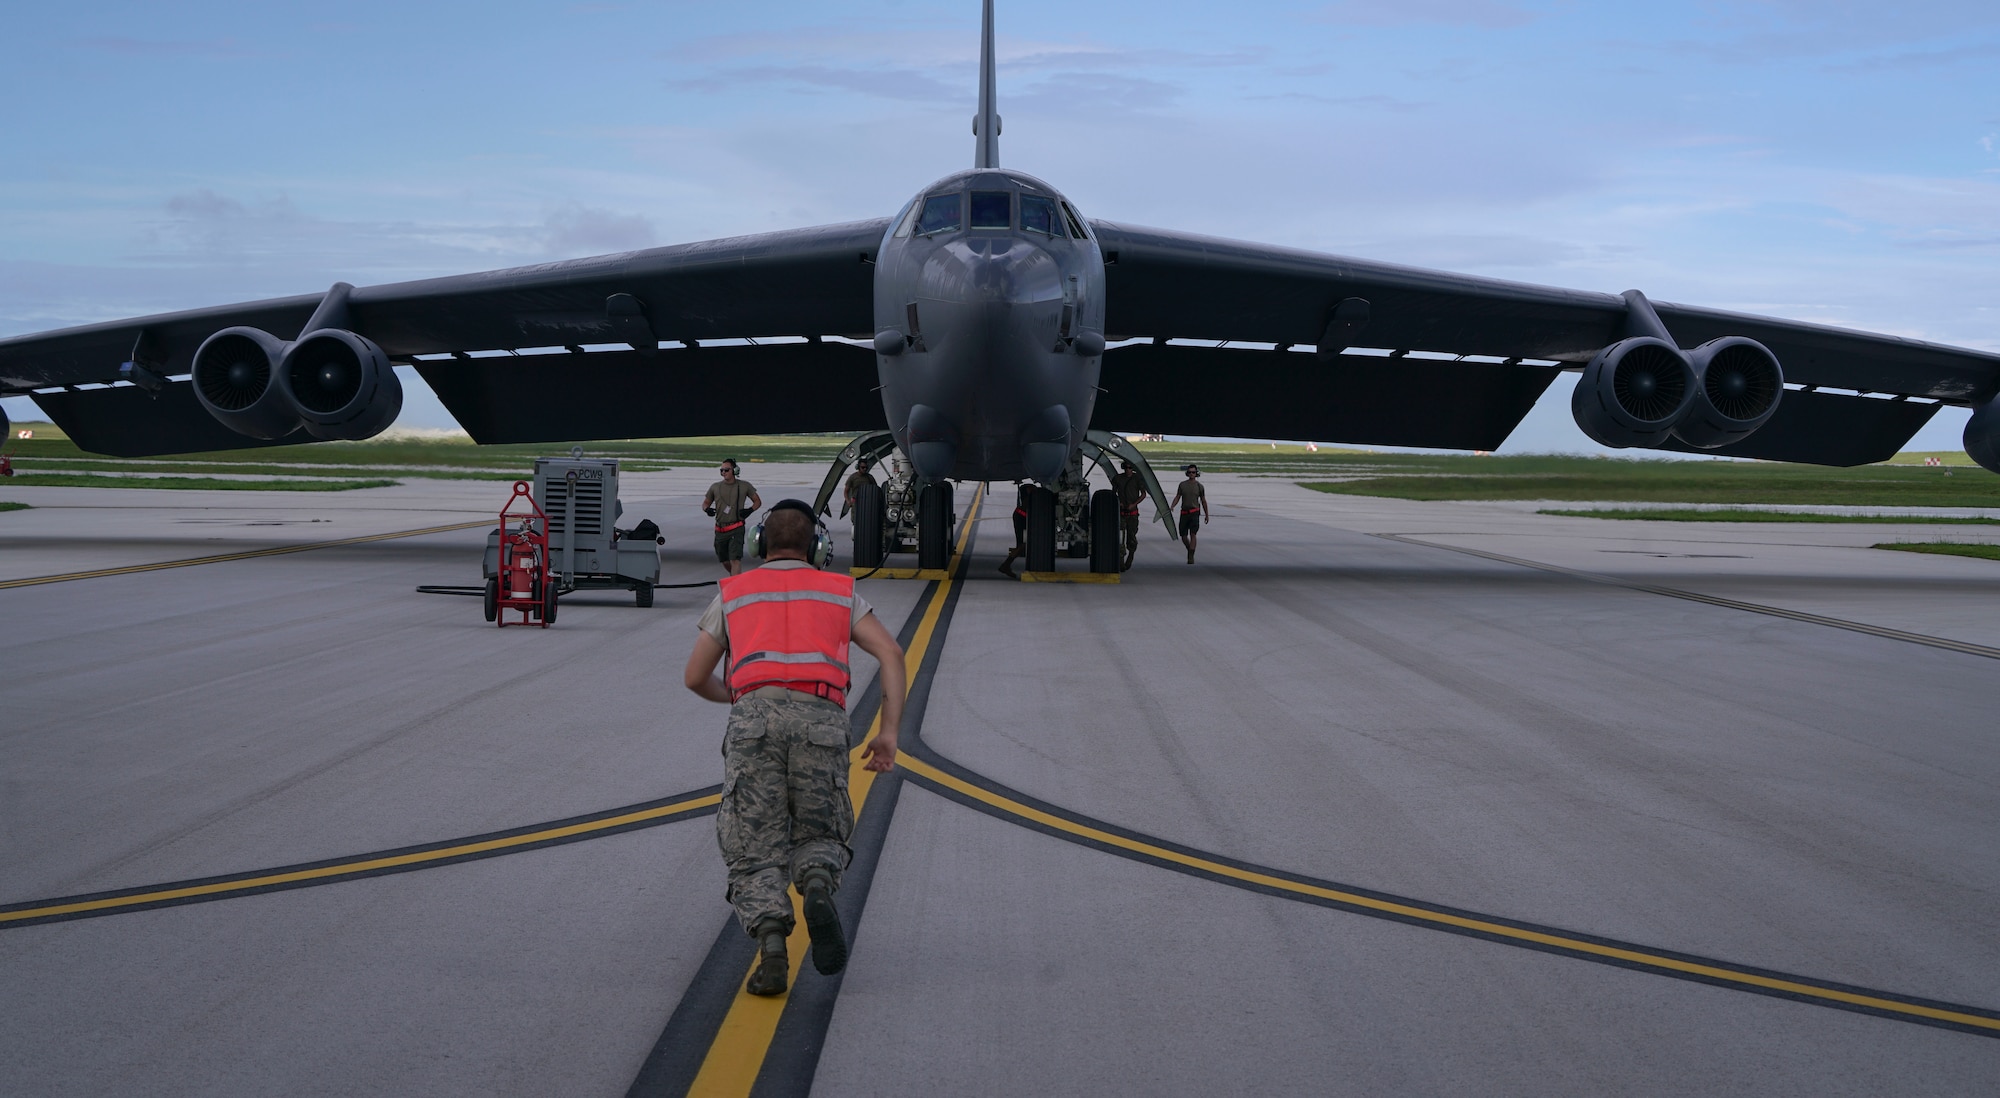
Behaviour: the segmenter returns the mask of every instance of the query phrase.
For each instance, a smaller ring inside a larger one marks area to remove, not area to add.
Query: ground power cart
[[[651,607],[660,572],[659,539],[655,525],[646,521],[631,531],[618,530],[614,524],[621,509],[618,500],[618,463],[615,459],[543,458],[535,461],[532,484],[534,516],[520,521],[541,526],[546,539],[545,567],[549,576],[545,620],[553,620],[555,597],[579,590],[631,590],[637,607]],[[491,593],[501,579],[501,529],[490,532],[482,567]],[[487,618],[495,621],[494,599],[489,595]]]

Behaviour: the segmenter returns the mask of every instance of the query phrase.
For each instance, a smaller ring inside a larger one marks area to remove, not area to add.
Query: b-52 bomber
[[[1090,219],[1043,179],[1000,166],[992,1],[985,0],[973,168],[927,185],[891,217],[412,282],[359,287],[98,324],[0,341],[0,395],[28,395],[86,451],[135,456],[374,436],[394,421],[403,399],[393,365],[412,365],[476,442],[511,443],[747,432],[874,432],[843,457],[901,451],[923,497],[918,543],[942,547],[952,481],[1028,480],[1058,495],[1076,481],[1083,453],[1101,464],[1131,449],[1091,423],[1169,433],[1480,450],[1497,449],[1562,369],[1581,369],[1572,409],[1582,431],[1604,445],[1849,466],[1891,457],[1945,404],[1973,407],[1964,448],[1986,470],[2000,470],[2000,356],[1889,336],[1611,294],[1542,287]],[[1048,555],[1055,503],[1031,511],[1029,559]]]

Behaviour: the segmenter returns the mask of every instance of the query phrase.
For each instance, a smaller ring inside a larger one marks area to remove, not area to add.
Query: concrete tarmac
[[[922,745],[986,783],[1163,844],[1525,925],[1991,1012],[2000,1002],[2000,749],[1989,702],[2000,664],[1986,656],[1634,589],[1660,587],[2000,647],[2000,564],[1866,549],[1873,541],[1988,537],[1980,527],[1696,524],[1559,518],[1508,505],[1418,503],[1317,494],[1281,480],[1210,475],[1215,512],[1194,565],[1155,523],[1121,585],[1014,584],[993,571],[1011,537],[1004,498],[986,506],[934,660]],[[764,1093],[1990,1094],[2000,1089],[2000,1040],[1385,920],[1187,874],[970,807],[912,779],[897,797],[815,1071],[762,1083]],[[475,584],[483,529],[470,529],[0,590],[0,907],[325,861],[531,827],[714,786],[723,713],[678,685],[706,588],[662,592],[650,611],[612,593],[577,594],[551,629],[494,629],[470,598],[414,595],[415,584]],[[728,918],[711,821],[698,817],[480,860],[0,931],[0,1092],[11,1094],[623,1094],[686,995]],[[478,521],[504,500],[504,484],[414,481],[402,487],[336,494],[8,488],[36,510],[0,513],[0,582]],[[669,538],[663,583],[716,576],[697,502],[710,474],[679,470],[626,478],[626,518],[655,517]],[[870,578],[860,586],[893,631],[922,606],[930,585]],[[823,469],[749,466],[764,499],[811,494]]]

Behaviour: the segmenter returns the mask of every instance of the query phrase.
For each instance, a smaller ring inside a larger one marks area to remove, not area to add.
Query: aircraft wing
[[[1094,220],[1091,225],[1106,259],[1106,339],[1150,338],[1106,352],[1096,419],[1110,426],[1159,432],[1490,450],[1499,446],[1565,364],[1580,364],[1625,334],[1626,306],[1621,296],[1529,285]],[[1729,334],[1755,338],[1774,352],[1792,386],[1766,427],[1740,442],[1705,453],[1854,465],[1891,456],[1945,402],[1978,402],[2000,389],[2000,355],[1811,324],[1656,302],[1657,314],[1684,348]],[[1328,333],[1341,301],[1366,301],[1366,321]],[[1330,335],[1338,346],[1374,349],[1375,355],[1305,355]],[[1189,345],[1173,341],[1232,341],[1278,345],[1288,351]]]
[[[881,427],[871,350],[819,337],[872,335],[872,260],[888,221],[879,219],[419,281],[355,288],[349,297],[350,325],[400,363],[414,363],[463,425],[481,442],[521,442],[742,431],[847,431]],[[0,340],[0,394],[28,393],[86,449],[126,456],[268,444],[224,429],[201,410],[184,378],[202,341],[221,328],[244,324],[292,340],[324,296],[315,294],[134,319]],[[171,380],[156,393],[121,382],[121,364],[134,361]],[[563,348],[555,353],[477,357],[467,353]],[[582,352],[581,347],[626,344],[630,349]],[[740,383],[750,370],[760,379],[754,388]]]

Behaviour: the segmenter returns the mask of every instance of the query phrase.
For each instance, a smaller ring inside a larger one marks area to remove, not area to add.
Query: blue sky
[[[1630,4],[1471,0],[999,3],[1001,161],[1047,178],[1094,216],[1570,287],[1621,291],[2000,350],[2000,3],[1846,1]],[[925,182],[971,163],[979,4],[870,0],[742,5],[578,3],[81,3],[15,6],[0,49],[0,334],[321,289],[337,279],[366,284],[891,213]],[[1568,418],[1564,383],[1517,434],[1508,449],[1592,450]],[[1963,412],[1946,411],[1915,445],[1955,448]],[[403,423],[447,424],[433,397],[414,392]]]

